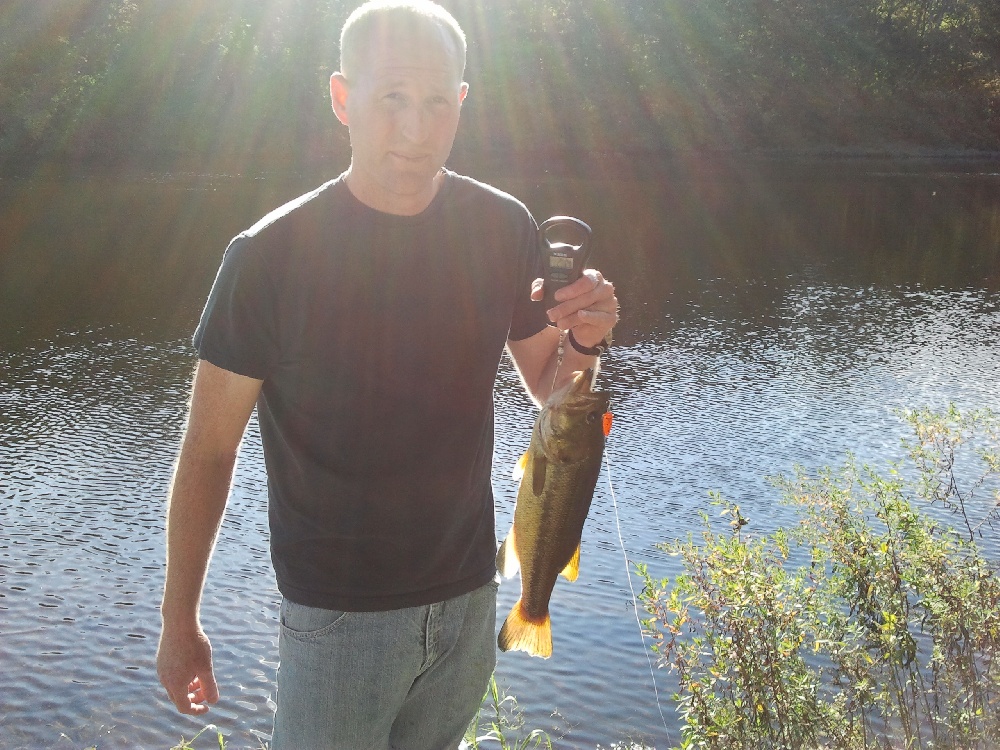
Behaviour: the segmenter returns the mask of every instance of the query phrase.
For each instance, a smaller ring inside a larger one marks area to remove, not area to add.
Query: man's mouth
[[[428,158],[428,155],[424,154],[407,154],[399,152],[390,152],[392,156],[403,161],[414,163],[422,161]]]

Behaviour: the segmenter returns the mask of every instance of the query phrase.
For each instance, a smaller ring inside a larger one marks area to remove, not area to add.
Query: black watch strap
[[[610,346],[610,333],[601,341],[593,347],[586,347],[582,345],[576,340],[572,329],[568,330],[568,339],[570,344],[575,350],[581,354],[589,356],[599,356],[606,352]]]

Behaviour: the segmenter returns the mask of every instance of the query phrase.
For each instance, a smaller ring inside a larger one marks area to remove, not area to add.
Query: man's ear
[[[463,81],[461,84],[459,98],[459,104],[463,103],[468,93],[469,89],[469,84]]]
[[[330,88],[332,108],[339,121],[346,126],[349,125],[347,112],[348,84],[346,79],[342,73],[336,72],[331,76],[330,83]]]

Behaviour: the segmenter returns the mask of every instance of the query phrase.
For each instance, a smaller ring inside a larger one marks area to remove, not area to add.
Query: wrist
[[[193,603],[186,601],[173,601],[165,597],[160,606],[160,615],[163,626],[178,630],[200,630],[200,608],[197,602]]]
[[[575,335],[573,329],[569,329],[567,338],[571,346],[579,353],[588,356],[599,356],[606,352],[610,346],[611,340],[611,333],[610,331],[601,339],[595,343],[581,342]]]

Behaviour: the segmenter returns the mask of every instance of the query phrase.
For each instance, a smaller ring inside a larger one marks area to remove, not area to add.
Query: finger
[[[606,283],[599,271],[595,269],[585,269],[581,278],[570,284],[555,291],[554,296],[561,302],[592,290],[601,284]],[[533,301],[541,301],[544,297],[544,278],[537,278],[532,281],[530,297]]]
[[[617,312],[589,309],[578,311],[565,317],[553,321],[555,327],[563,331],[571,329],[591,328],[598,332],[596,338],[601,338],[613,329],[614,325],[618,322]]]
[[[160,681],[165,689],[168,698],[178,711],[184,712],[190,702],[187,699],[187,691],[182,683],[179,685],[167,675],[161,672],[160,677]]]
[[[612,299],[616,305],[618,300],[614,299],[615,291],[613,284],[603,279],[595,285],[591,286],[587,284],[576,286],[582,279],[557,291],[556,296],[561,297],[560,304],[567,306],[563,314],[569,314],[578,309],[593,307],[601,307],[603,303],[609,303]],[[567,290],[573,290],[569,293],[563,294]]]
[[[188,687],[187,699],[192,703],[201,703],[205,701],[205,692],[197,676],[190,684]]]
[[[594,329],[598,332],[601,339],[605,338],[613,329],[620,320],[617,307],[612,311],[595,310],[591,309],[587,310],[581,310],[577,315],[583,326],[588,326]]]
[[[181,692],[175,695],[171,694],[171,700],[180,714],[193,715],[207,711],[207,707],[200,702],[196,701],[194,692]]]
[[[186,695],[177,706],[179,712],[186,715],[201,715],[209,712],[210,707],[198,694],[191,692]]]
[[[597,287],[587,292],[564,301],[547,311],[550,320],[555,322],[582,310],[588,310],[602,312],[616,312],[618,307],[618,301],[614,294],[614,286],[609,282],[603,282]]]
[[[534,301],[539,301],[543,299],[544,293],[544,280],[541,278],[536,278],[531,285],[530,299]]]
[[[566,301],[573,298],[593,291],[605,284],[608,284],[601,273],[595,269],[584,269],[580,278],[568,285],[558,290],[554,294],[554,298],[561,302]]]
[[[167,693],[179,713],[187,715],[195,715],[207,712],[208,707],[196,700],[196,696],[194,692],[180,691]]]
[[[210,710],[208,705],[201,703],[190,702],[186,707],[180,710],[182,714],[196,716],[206,714]]]
[[[195,677],[184,689],[167,689],[168,696],[179,712],[186,715],[200,715],[209,712],[209,704],[217,702],[219,698],[218,689],[213,679],[204,683],[199,677]]]
[[[187,696],[188,700],[193,704],[200,704],[204,703],[213,704],[219,701],[219,691],[212,672],[207,674],[198,676],[189,684]]]
[[[612,329],[619,319],[616,307],[608,309],[594,307],[579,310],[560,316],[550,316],[553,325],[562,331],[583,326],[599,329],[601,335]]]

